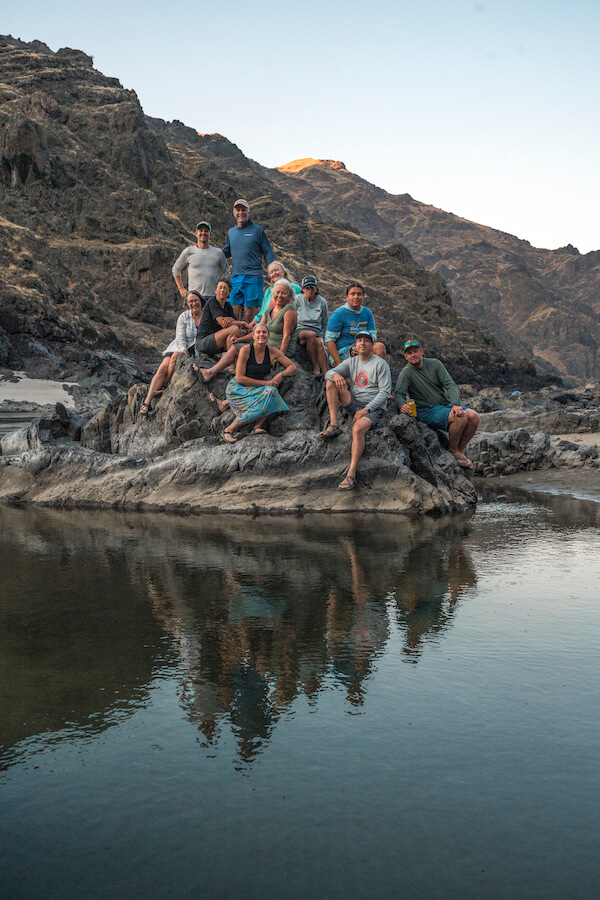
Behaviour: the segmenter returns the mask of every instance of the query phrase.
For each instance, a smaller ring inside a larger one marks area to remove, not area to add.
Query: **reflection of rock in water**
[[[224,727],[233,729],[242,763],[252,762],[279,719],[302,693],[313,700],[337,683],[344,687],[349,702],[356,708],[365,702],[368,679],[389,638],[389,613],[386,601],[390,594],[406,599],[399,616],[410,653],[428,634],[439,633],[451,620],[448,609],[476,579],[462,542],[466,527],[458,521],[397,522],[365,517],[350,524],[334,520],[279,520],[261,540],[245,538],[250,528],[261,526],[262,522],[246,520],[245,528],[227,518],[203,531],[196,565],[188,569],[148,563],[154,607],[165,628],[177,638],[187,670],[179,694],[190,719],[196,723],[208,745],[219,740]]]
[[[43,744],[70,740],[82,728],[87,734],[99,732],[145,703],[160,642],[160,630],[135,579],[125,546],[109,549],[94,541],[78,541],[76,531],[54,527],[57,521],[42,515],[32,517],[19,510],[1,509],[0,550],[3,577],[0,592],[0,742],[3,763],[10,763],[19,753],[35,751],[37,745],[27,740],[43,734]]]
[[[30,552],[48,556],[54,568],[47,579],[68,594],[76,640],[90,610],[89,595],[103,590],[109,598],[92,622],[98,650],[110,660],[121,684],[150,681],[149,667],[140,675],[142,662],[151,665],[159,639],[156,623],[170,636],[181,664],[173,669],[183,710],[202,734],[201,744],[214,747],[228,731],[234,735],[241,764],[250,764],[268,740],[280,716],[293,710],[294,701],[303,694],[314,704],[323,692],[342,686],[351,707],[360,707],[367,698],[368,680],[390,637],[390,598],[395,598],[408,654],[413,660],[427,636],[440,633],[452,621],[451,605],[476,578],[462,542],[465,520],[408,520],[362,516],[350,521],[329,517],[302,519],[181,519],[162,516],[74,512],[4,510],[5,519],[15,518],[11,534],[20,533]],[[149,609],[155,614],[151,640],[145,639]],[[80,576],[62,579],[63,568]],[[90,675],[74,675],[78,684]],[[52,666],[62,672],[60,661],[53,660]],[[67,666],[60,677],[72,677]],[[27,565],[25,553],[19,565]]]
[[[477,581],[475,569],[462,539],[469,530],[451,525],[439,529],[435,542],[428,541],[412,547],[407,555],[404,577],[396,592],[398,623],[405,636],[404,652],[408,659],[416,662],[421,654],[423,642],[427,636],[438,636],[450,626],[455,616],[455,604],[464,594],[467,589],[475,586]]]

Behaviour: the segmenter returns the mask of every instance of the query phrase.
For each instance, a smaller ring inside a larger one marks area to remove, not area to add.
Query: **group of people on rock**
[[[327,441],[340,435],[339,412],[341,407],[352,420],[351,463],[338,489],[349,491],[355,487],[357,468],[364,451],[366,432],[378,425],[394,395],[401,413],[412,415],[432,427],[448,432],[449,450],[464,470],[473,466],[463,452],[478,427],[478,415],[472,410],[461,406],[457,386],[439,359],[425,358],[420,342],[412,338],[404,344],[405,365],[392,394],[392,379],[384,342],[378,341],[373,313],[364,303],[364,287],[356,281],[346,287],[345,303],[329,315],[327,303],[319,292],[317,278],[310,273],[297,285],[282,262],[277,260],[263,228],[251,221],[248,201],[239,198],[232,207],[236,225],[229,229],[225,246],[220,250],[209,243],[212,228],[206,220],[196,225],[196,245],[185,248],[171,270],[186,307],[177,320],[175,339],[163,353],[163,359],[153,378],[139,414],[147,417],[155,397],[160,396],[172,377],[178,356],[203,354],[215,360],[211,367],[192,366],[206,385],[220,372],[235,365],[235,376],[227,385],[225,401],[210,395],[222,412],[229,407],[236,417],[221,433],[226,443],[237,443],[242,427],[251,425],[250,435],[266,434],[265,424],[268,416],[290,410],[278,391],[284,378],[292,377],[298,368],[293,360],[299,346],[305,348],[315,377],[325,377],[330,422],[320,436]],[[270,283],[263,295],[263,259],[267,266]],[[232,272],[229,278],[228,257],[232,259]],[[181,277],[187,269],[187,289]]]

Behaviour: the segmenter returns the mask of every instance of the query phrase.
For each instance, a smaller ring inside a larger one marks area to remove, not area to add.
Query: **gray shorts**
[[[385,407],[380,407],[374,410],[370,410],[366,413],[366,417],[372,421],[372,426],[375,427],[379,422],[383,416],[386,410]],[[352,397],[350,402],[344,409],[352,418],[356,412],[364,407],[358,405],[354,397]]]
[[[201,352],[211,356],[215,356],[220,352],[214,334],[211,334],[197,340],[196,345],[197,352]]]

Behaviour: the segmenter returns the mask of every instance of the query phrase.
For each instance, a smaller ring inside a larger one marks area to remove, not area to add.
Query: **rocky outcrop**
[[[485,411],[487,404],[475,401],[472,405],[480,412],[480,429],[487,432],[497,432],[523,428],[532,433],[542,430],[550,434],[591,433],[600,431],[600,387],[596,385],[576,391],[546,391],[538,393],[524,393],[510,398],[498,401],[492,405],[502,407]]]
[[[600,376],[600,250],[582,255],[572,245],[556,250],[536,249],[529,242],[492,228],[474,223],[415,200],[408,194],[392,195],[329,160],[305,159],[264,171],[280,189],[314,213],[352,224],[364,236],[385,246],[402,243],[420,264],[440,274],[448,285],[457,310],[486,325],[511,355],[535,356],[538,363],[548,370],[580,379]]]
[[[560,438],[551,438],[546,432],[539,432],[532,435],[523,428],[518,428],[513,430],[494,433],[479,432],[469,445],[468,452],[473,464],[473,474],[488,477],[510,475],[523,471],[557,468],[581,468],[585,466],[595,469],[600,468],[599,450],[596,444],[580,444]]]
[[[323,384],[301,369],[287,384],[283,394],[292,412],[273,419],[265,436],[251,435],[232,445],[223,443],[219,433],[233,415],[228,411],[221,414],[209,398],[209,389],[193,372],[190,361],[181,358],[172,381],[155,411],[145,419],[138,417],[146,386],[135,385],[126,396],[115,399],[77,434],[78,426],[64,409],[56,413],[49,427],[33,426],[3,440],[2,449],[12,455],[0,457],[0,498],[7,502],[32,502],[58,506],[71,505],[165,510],[288,513],[370,511],[410,514],[447,513],[475,506],[476,494],[467,478],[430,429],[403,415],[397,415],[393,402],[383,425],[368,435],[366,451],[358,471],[358,488],[348,493],[336,489],[349,464],[351,436],[349,422],[340,438],[325,443],[318,435],[327,420]],[[221,375],[210,388],[220,394],[227,379]]]

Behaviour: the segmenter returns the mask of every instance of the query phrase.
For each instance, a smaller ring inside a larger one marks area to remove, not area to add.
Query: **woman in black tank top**
[[[257,380],[267,380],[270,371],[272,367],[272,363],[270,355],[270,349],[268,345],[264,348],[264,356],[263,361],[261,364],[256,360],[255,347],[253,342],[250,347],[249,355],[246,365],[246,377]]]
[[[222,432],[223,440],[229,443],[235,443],[239,438],[235,431],[250,422],[255,423],[251,434],[259,435],[267,433],[263,426],[268,416],[278,412],[286,412],[290,410],[279,394],[278,388],[285,377],[291,377],[296,371],[296,365],[276,348],[268,346],[269,331],[264,324],[259,323],[255,326],[252,343],[241,348],[237,361],[235,378],[231,380],[226,389],[227,400],[236,417],[232,423]],[[271,377],[271,369],[277,362],[283,367],[283,372],[279,372]]]

